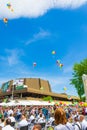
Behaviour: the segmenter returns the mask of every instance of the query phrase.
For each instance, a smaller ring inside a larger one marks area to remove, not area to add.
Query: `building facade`
[[[7,82],[3,83],[0,91],[0,98],[8,96],[8,97],[13,99],[18,98],[31,98],[40,99],[46,96],[51,96],[53,99],[58,100],[69,100],[68,97],[68,95],[66,94],[61,94],[53,93],[51,89],[51,87],[49,83],[49,81],[38,78],[18,78],[20,79],[11,80]],[[72,99],[79,100],[79,98],[74,96],[72,96]]]

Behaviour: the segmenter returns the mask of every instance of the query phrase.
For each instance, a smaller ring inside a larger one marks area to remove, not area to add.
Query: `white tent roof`
[[[7,103],[4,102],[0,103],[0,106],[12,106],[25,105],[23,106],[30,105],[52,105],[52,104],[46,101],[42,101],[28,100],[19,100],[17,103],[14,99],[13,101],[11,101]]]

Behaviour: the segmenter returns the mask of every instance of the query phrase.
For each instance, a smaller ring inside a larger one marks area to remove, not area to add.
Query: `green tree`
[[[85,59],[79,63],[75,63],[73,67],[72,79],[70,80],[70,84],[74,85],[74,87],[75,87],[80,98],[81,100],[82,98],[82,97],[84,94],[84,85],[82,80],[82,76],[83,74],[87,74],[87,59]]]
[[[43,100],[46,101],[52,101],[54,99],[50,96],[46,96],[48,97],[43,97]]]

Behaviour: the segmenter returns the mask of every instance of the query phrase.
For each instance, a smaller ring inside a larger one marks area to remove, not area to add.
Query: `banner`
[[[13,85],[18,86],[23,86],[24,84],[24,79],[15,79],[17,80],[13,80]]]
[[[10,82],[7,82],[3,84],[2,89],[1,87],[2,92],[7,92],[8,88],[9,88]]]

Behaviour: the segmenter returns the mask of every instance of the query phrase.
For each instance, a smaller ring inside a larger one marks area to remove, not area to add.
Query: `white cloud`
[[[6,17],[9,18],[14,18],[25,17],[29,17],[29,18],[33,17],[37,17],[42,15],[48,11],[49,10],[55,8],[76,8],[82,6],[82,5],[87,3],[87,0],[8,0],[10,1],[6,0],[0,0],[0,18]],[[12,6],[12,7],[14,10],[14,12],[13,12],[9,9],[8,9],[6,5],[9,1],[10,2]]]
[[[50,36],[50,32],[40,29],[40,31],[38,33],[34,34],[32,38],[28,40],[25,44],[27,45],[34,42],[43,38],[45,38],[49,36]]]
[[[5,55],[4,56],[0,56],[0,60],[6,64],[8,64],[10,66],[18,64],[20,61],[20,59],[19,59],[22,54],[23,56],[23,51],[22,50],[14,49],[13,50],[5,49]]]

